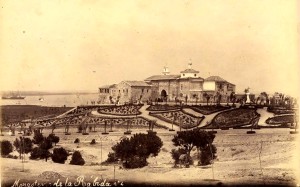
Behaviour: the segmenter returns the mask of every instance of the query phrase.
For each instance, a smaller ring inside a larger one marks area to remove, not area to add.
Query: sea
[[[96,93],[92,93],[94,94],[71,94],[53,95],[33,96],[27,96],[23,99],[18,100],[2,99],[0,101],[0,105],[32,105],[47,106],[64,107],[62,106],[70,107],[74,107],[82,105],[91,105],[93,101],[94,102],[98,102],[98,96],[100,96]]]

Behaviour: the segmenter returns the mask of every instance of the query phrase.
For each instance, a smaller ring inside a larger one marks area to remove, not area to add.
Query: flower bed
[[[110,107],[112,106],[108,106],[106,105],[104,106],[81,106],[75,107],[77,108],[71,111],[66,114],[67,116],[74,115],[80,115],[90,112],[94,110],[98,110],[96,111]]]
[[[164,111],[175,110],[179,110],[181,107],[177,105],[172,105],[174,106],[170,105],[151,105],[145,110],[150,111]]]
[[[123,116],[138,115],[142,113],[138,110],[143,106],[141,105],[123,105],[121,106],[111,106],[103,109],[99,109],[98,112],[104,114],[114,115]]]
[[[210,105],[206,105],[202,106],[198,105],[194,105],[194,106],[187,107],[187,108],[191,108],[193,110],[202,114],[207,115],[217,112],[221,111],[232,108],[229,106],[224,106]]]
[[[271,112],[275,114],[275,115],[286,114],[293,114],[295,111],[292,109],[291,109],[284,107],[268,107],[267,110],[269,112]]]
[[[295,119],[295,116],[293,115],[286,115],[282,116],[277,116],[270,118],[269,117],[266,121],[267,124],[273,124],[271,125],[279,124],[283,124],[292,123],[290,124],[294,123]]]
[[[260,116],[256,111],[255,109],[244,109],[238,108],[240,109],[235,109],[228,111],[226,111],[222,112],[215,116],[211,123],[207,127],[209,128],[213,126],[214,128],[229,127],[235,127],[249,125],[251,124],[252,120]]]
[[[169,123],[173,123],[178,126],[180,126],[185,129],[188,129],[193,128],[199,126],[199,125],[204,118],[204,116],[200,117],[198,117],[194,115],[189,114],[183,111],[169,111],[167,112],[161,112],[151,113],[150,111],[149,115],[156,117],[160,119]],[[181,125],[180,123],[181,120]]]
[[[144,127],[148,128],[149,126],[150,120],[145,118],[141,116],[136,117],[138,118],[132,117],[107,117],[102,116],[100,117],[88,117],[88,119],[84,122],[87,124],[92,125],[96,125],[101,124],[102,126],[105,122],[106,121],[108,126],[110,126],[111,122],[114,126],[115,127],[127,127],[127,122],[130,121],[130,128],[135,128]],[[167,128],[156,123],[153,125],[157,127],[155,128],[165,128],[165,129]]]

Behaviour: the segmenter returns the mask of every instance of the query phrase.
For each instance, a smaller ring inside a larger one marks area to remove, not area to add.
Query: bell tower
[[[170,73],[167,66],[164,66],[163,70],[162,74],[163,72],[163,75],[169,75]]]

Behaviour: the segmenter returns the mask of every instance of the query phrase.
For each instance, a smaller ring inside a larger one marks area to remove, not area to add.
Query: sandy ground
[[[83,176],[85,181],[92,181],[96,178],[110,180],[114,178],[122,182],[126,186],[133,182],[143,184],[159,184],[164,185],[168,184],[185,185],[207,185],[211,184],[215,185],[219,184],[232,185],[263,184],[275,184],[295,186],[299,181],[299,171],[295,170],[300,168],[299,159],[299,144],[297,143],[296,136],[289,133],[290,129],[264,129],[256,130],[256,134],[246,134],[246,130],[240,129],[218,130],[214,143],[217,148],[217,158],[213,165],[205,166],[197,166],[197,153],[195,150],[192,154],[194,158],[194,165],[189,168],[174,168],[170,152],[174,147],[171,141],[176,132],[172,132],[162,129],[158,130],[158,136],[162,139],[164,144],[159,155],[148,159],[149,165],[143,168],[126,170],[117,165],[106,165],[104,166],[98,165],[107,158],[107,154],[111,151],[111,146],[115,144],[123,135],[123,130],[119,130],[108,135],[103,135],[98,131],[86,136],[76,133],[76,129],[71,129],[71,135],[67,136],[63,134],[63,129],[56,129],[54,133],[60,137],[60,141],[56,147],[63,147],[70,151],[80,150],[86,162],[85,166],[75,166],[69,164],[71,157],[70,155],[65,164],[59,164],[43,160],[29,160],[27,155],[25,164],[18,159],[1,158],[1,172],[3,184],[12,184],[18,179],[22,182],[33,182],[36,180],[41,183],[53,184],[59,179],[47,179],[42,173],[48,171],[58,172],[61,176],[60,180],[65,184],[66,180],[71,181],[74,186],[77,177]],[[0,137],[1,140],[5,139],[12,141],[20,135],[12,136],[5,135]],[[132,133],[142,132],[146,133],[146,128],[132,131]],[[96,139],[96,145],[90,145],[91,139]],[[81,140],[80,144],[73,143],[77,137]],[[45,130],[43,135],[48,135],[51,130]],[[13,155],[19,155],[15,151]]]

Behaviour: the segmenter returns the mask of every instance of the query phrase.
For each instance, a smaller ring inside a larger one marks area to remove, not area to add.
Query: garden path
[[[149,105],[145,105],[143,106],[138,110],[143,114],[139,115],[142,116],[150,120],[156,120],[156,123],[160,125],[162,125],[169,128],[170,129],[172,129],[172,124],[159,119],[155,117],[149,115],[149,111],[145,110],[149,107]],[[175,130],[179,130],[179,127],[175,125],[173,125],[173,129]]]

